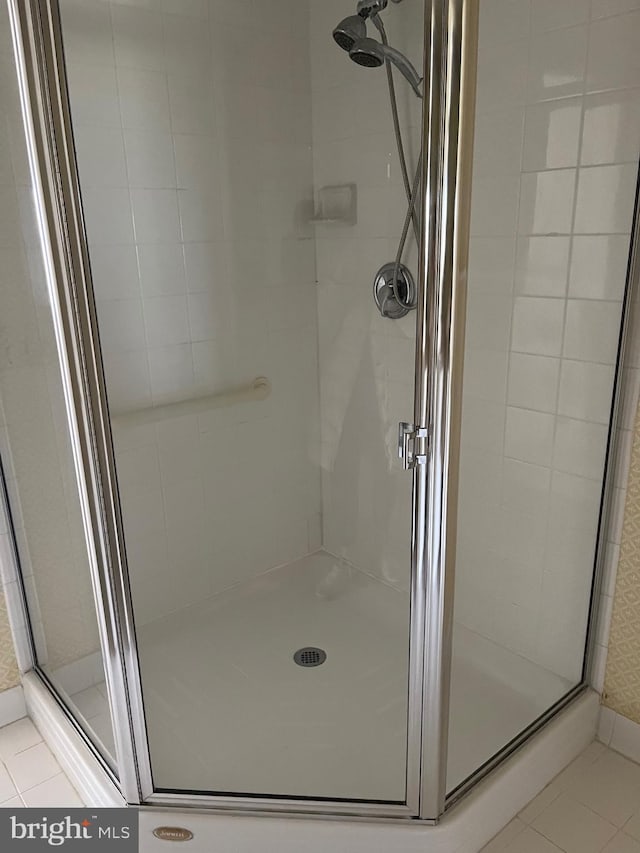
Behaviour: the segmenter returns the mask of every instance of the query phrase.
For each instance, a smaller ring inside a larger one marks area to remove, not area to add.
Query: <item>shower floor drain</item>
[[[325,651],[319,648],[313,647],[304,647],[295,652],[293,658],[296,664],[303,667],[315,667],[323,664],[326,660],[327,656]]]

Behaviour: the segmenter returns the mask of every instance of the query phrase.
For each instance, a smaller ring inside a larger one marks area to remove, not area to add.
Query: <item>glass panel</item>
[[[381,318],[371,294],[376,269],[395,259],[407,208],[383,69],[357,67],[332,39],[333,27],[355,11],[353,2],[306,3],[298,0],[123,4],[60,2],[73,121],[111,412],[155,785],[171,789],[402,802],[406,793],[411,497],[411,475],[401,470],[396,451],[397,422],[412,418],[415,314],[395,320]],[[390,4],[384,15],[391,43],[421,65],[422,3]],[[397,74],[399,108],[412,182],[419,148],[421,101]],[[319,666],[297,666],[293,654],[310,646],[321,650]],[[412,232],[404,258],[415,276],[415,244]]]
[[[52,308],[45,280],[12,53],[10,28],[6,4],[0,5],[0,57],[2,137],[0,148],[0,266],[3,271],[0,302],[0,456],[10,501],[13,529],[5,534],[7,549],[0,542],[0,550],[11,554],[9,537],[15,535],[39,666],[108,761],[114,764],[115,754],[89,564],[74,466],[61,372],[57,354]],[[7,584],[7,592],[18,603],[17,579]]]
[[[640,69],[636,61],[640,12],[588,21],[588,3],[559,12],[553,4],[541,4],[515,3],[510,7],[481,3],[480,36],[462,434],[451,727],[448,788],[452,789],[582,680],[585,643],[637,172],[640,135]]]

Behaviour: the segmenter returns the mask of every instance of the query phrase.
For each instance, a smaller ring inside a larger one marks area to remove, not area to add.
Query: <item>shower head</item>
[[[381,43],[372,38],[364,37],[354,42],[349,51],[350,58],[359,65],[366,67],[381,67],[387,60],[397,67],[410,84],[418,97],[422,97],[420,86],[422,80],[415,68],[407,57],[395,48]]]
[[[359,15],[354,15],[346,18],[333,30],[333,37],[337,44],[345,51],[350,51],[356,42],[362,39],[366,38],[367,32],[365,19]]]
[[[384,46],[372,38],[365,37],[358,40],[351,47],[349,53],[351,59],[356,63],[365,67],[380,67],[385,63]]]

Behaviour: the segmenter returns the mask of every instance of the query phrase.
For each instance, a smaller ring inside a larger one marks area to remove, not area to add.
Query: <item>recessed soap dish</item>
[[[332,223],[354,225],[357,221],[357,189],[356,184],[342,184],[344,185],[327,186],[320,188],[317,193],[317,203],[314,215],[310,222],[318,224],[328,224]]]

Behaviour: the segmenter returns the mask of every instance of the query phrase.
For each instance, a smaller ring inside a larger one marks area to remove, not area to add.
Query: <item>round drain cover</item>
[[[293,658],[296,664],[303,667],[315,667],[323,664],[326,660],[327,656],[325,651],[319,648],[313,647],[304,647],[295,652]]]

